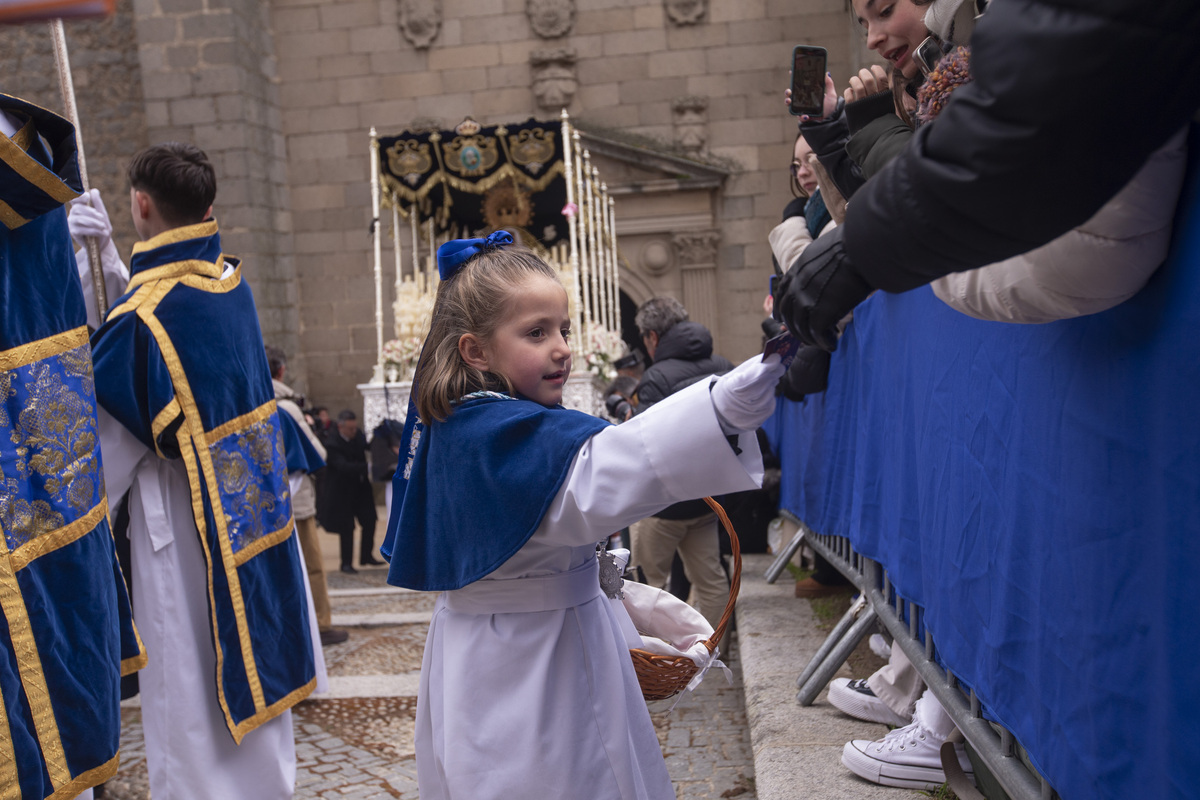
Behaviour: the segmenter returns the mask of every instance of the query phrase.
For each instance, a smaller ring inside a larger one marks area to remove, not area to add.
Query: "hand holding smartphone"
[[[824,100],[827,53],[825,48],[805,45],[797,45],[793,48],[792,61],[789,112],[793,115],[823,116]]]

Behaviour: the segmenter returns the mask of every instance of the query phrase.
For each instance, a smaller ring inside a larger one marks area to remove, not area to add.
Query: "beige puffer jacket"
[[[1083,225],[1030,252],[974,270],[950,274],[932,282],[935,295],[956,310],[979,319],[1019,323],[1040,323],[1097,313],[1113,307],[1135,295],[1165,259],[1170,241],[1173,217],[1182,186],[1186,161],[1185,131],[1180,131],[1152,156],[1130,182]]]

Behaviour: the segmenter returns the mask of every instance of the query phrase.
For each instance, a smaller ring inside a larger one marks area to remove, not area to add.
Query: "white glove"
[[[69,232],[73,239],[82,246],[86,237],[95,237],[99,248],[103,250],[111,240],[112,225],[101,198],[98,189],[92,189],[71,201],[68,222]]]
[[[757,429],[774,411],[776,404],[775,387],[786,370],[778,353],[773,353],[764,360],[761,355],[755,355],[718,379],[711,389],[711,399],[722,426],[734,431],[751,431]]]

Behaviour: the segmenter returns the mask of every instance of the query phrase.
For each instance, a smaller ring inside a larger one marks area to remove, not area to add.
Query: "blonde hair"
[[[559,282],[554,270],[533,252],[517,244],[485,251],[473,257],[449,280],[439,285],[426,344],[416,369],[415,380],[417,388],[416,407],[421,420],[427,424],[432,420],[443,421],[453,412],[453,402],[474,391],[489,390],[512,392],[512,386],[507,377],[470,366],[463,360],[459,350],[459,341],[464,334],[472,334],[486,344],[507,315],[507,304],[521,284],[536,274]]]

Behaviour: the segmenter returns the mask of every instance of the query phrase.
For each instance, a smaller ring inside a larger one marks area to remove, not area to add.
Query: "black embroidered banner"
[[[557,121],[539,121],[531,118],[524,123],[483,127],[469,118],[453,130],[411,133],[379,137],[381,176],[385,205],[395,203],[406,216],[415,209],[420,222],[432,218],[439,231],[467,227],[472,233],[499,228],[518,229],[547,246],[567,236],[566,220],[562,213],[567,198],[561,124]]]

